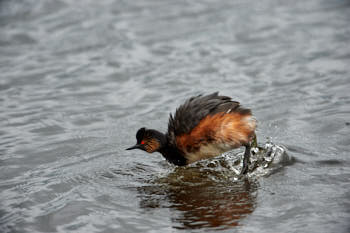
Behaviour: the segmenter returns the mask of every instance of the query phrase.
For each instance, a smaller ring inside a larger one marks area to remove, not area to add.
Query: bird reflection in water
[[[225,173],[206,168],[190,167],[184,168],[180,168],[176,169],[165,177],[154,180],[150,186],[145,186],[139,189],[141,200],[141,208],[147,209],[160,208],[169,208],[176,211],[172,220],[174,228],[181,229],[197,229],[201,228],[218,229],[226,229],[239,225],[240,220],[253,212],[255,207],[257,188],[257,181],[245,178],[245,179],[235,181],[229,178]]]

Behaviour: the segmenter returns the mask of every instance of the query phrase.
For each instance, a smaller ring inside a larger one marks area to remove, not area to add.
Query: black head
[[[125,150],[139,149],[143,150],[149,153],[152,153],[159,150],[165,143],[165,135],[160,132],[151,129],[147,129],[143,127],[144,128],[141,128],[137,131],[136,136],[137,141],[136,145],[135,145]]]

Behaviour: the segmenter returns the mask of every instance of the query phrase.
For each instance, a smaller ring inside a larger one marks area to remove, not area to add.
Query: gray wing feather
[[[230,97],[224,96],[219,96],[217,92],[210,94],[205,96],[201,95],[196,96],[189,99],[182,105],[176,110],[174,117],[170,114],[167,137],[169,143],[175,144],[176,136],[178,136],[189,133],[197,126],[202,119],[208,115],[213,115],[217,113],[234,112],[240,111],[242,114],[251,112],[249,109],[244,109],[240,107],[240,102],[232,101]]]

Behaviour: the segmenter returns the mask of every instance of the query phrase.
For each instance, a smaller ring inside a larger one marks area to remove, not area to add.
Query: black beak
[[[127,150],[140,149],[141,149],[141,145],[139,144],[137,144],[131,147],[126,149]]]

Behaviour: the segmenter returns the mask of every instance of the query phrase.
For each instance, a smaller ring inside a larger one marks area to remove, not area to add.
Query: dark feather
[[[219,96],[217,92],[211,94],[203,96],[201,95],[196,96],[189,99],[182,105],[176,110],[174,117],[170,114],[167,137],[168,143],[176,145],[176,137],[181,135],[190,133],[199,123],[200,121],[208,115],[213,115],[222,112],[222,113],[231,112],[239,112],[242,114],[250,114],[250,109],[245,109],[240,107],[240,102],[232,101],[230,97],[224,96]]]

